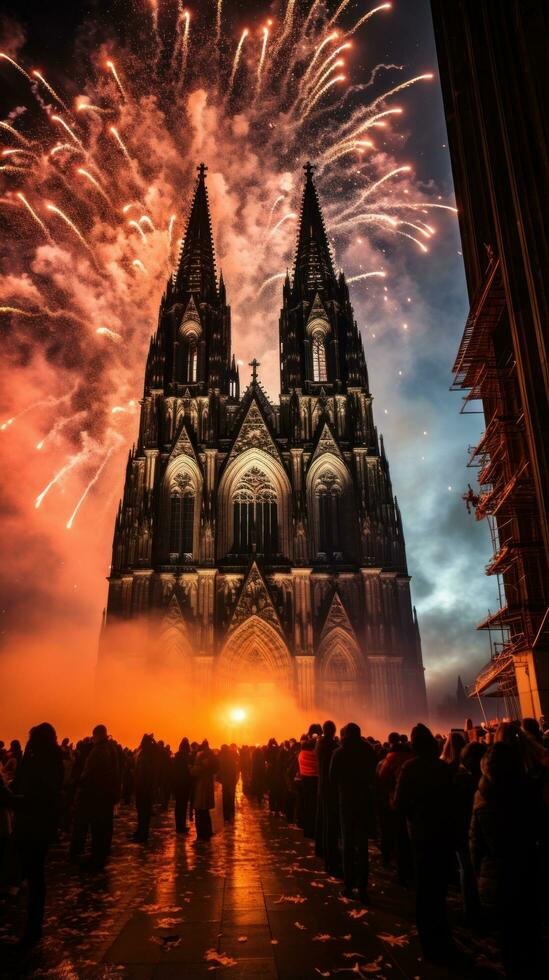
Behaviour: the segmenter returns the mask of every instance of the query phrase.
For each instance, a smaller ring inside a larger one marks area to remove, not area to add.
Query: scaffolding
[[[470,697],[490,696],[504,698],[508,715],[518,709],[517,690],[514,666],[515,657],[532,644],[532,629],[538,613],[535,598],[529,595],[526,586],[526,565],[541,547],[541,542],[532,540],[527,517],[531,509],[535,494],[526,447],[524,417],[517,394],[516,365],[512,347],[503,343],[505,328],[498,333],[498,340],[494,343],[494,334],[505,311],[506,303],[499,259],[491,256],[483,281],[473,300],[455,363],[452,389],[465,391],[461,412],[478,411],[471,405],[482,401],[482,409],[488,422],[478,445],[469,448],[468,466],[478,469],[478,493],[471,488],[464,496],[468,509],[474,508],[476,520],[487,519],[490,527],[493,555],[486,568],[487,575],[496,575],[500,607],[484,619],[476,628],[490,632],[491,660],[482,670],[470,690]]]

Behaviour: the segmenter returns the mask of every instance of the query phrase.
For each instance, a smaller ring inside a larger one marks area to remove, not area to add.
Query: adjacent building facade
[[[383,442],[374,425],[365,356],[344,275],[335,273],[310,164],[307,166],[293,276],[284,280],[279,326],[281,389],[279,405],[272,404],[259,382],[257,361],[251,361],[251,381],[241,396],[239,373],[231,347],[231,319],[223,278],[217,278],[204,168],[201,164],[177,271],[167,285],[147,360],[138,444],[129,453],[124,493],[116,519],[104,636],[106,650],[113,625],[140,618],[147,635],[150,660],[181,667],[203,689],[239,697],[279,689],[294,695],[303,707],[324,706],[340,717],[352,709],[370,717],[399,719],[426,711],[425,688],[417,617],[412,609],[401,517],[393,492]]]
[[[478,626],[491,631],[493,656],[475,682],[472,695],[492,694],[506,698],[508,714],[549,718],[549,364],[549,103],[547,83],[548,20],[547,5],[539,0],[432,0],[432,10],[471,308],[455,365],[455,388],[464,390],[464,410],[471,410],[481,401],[487,426],[479,444],[471,450],[471,464],[478,467],[478,490],[471,488],[467,504],[490,523],[495,551],[486,571],[500,580],[501,607]]]

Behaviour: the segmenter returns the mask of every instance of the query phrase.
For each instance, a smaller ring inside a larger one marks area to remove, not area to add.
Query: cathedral
[[[344,274],[335,271],[311,167],[307,163],[293,273],[284,280],[279,324],[280,400],[273,405],[259,381],[257,360],[251,361],[251,381],[241,395],[239,372],[231,346],[231,316],[223,276],[217,277],[206,181],[206,167],[201,163],[177,270],[168,282],[147,357],[138,442],[129,453],[123,495],[116,518],[103,637],[106,646],[116,624],[141,619],[151,662],[182,668],[182,679],[215,696],[252,699],[283,690],[305,709],[320,708],[344,722],[349,716],[398,722],[425,714],[426,698],[419,629],[411,601],[402,524],[382,440],[374,425],[365,354]]]

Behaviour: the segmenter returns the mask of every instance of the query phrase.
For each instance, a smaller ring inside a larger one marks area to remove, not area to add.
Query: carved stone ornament
[[[243,421],[238,435],[231,453],[231,458],[240,452],[252,448],[260,449],[268,453],[272,456],[278,459],[278,453],[272,438],[267,428],[259,410],[256,404],[252,403]]]
[[[273,602],[258,568],[253,566],[237,603],[231,623],[231,631],[251,616],[259,616],[280,632],[280,623]]]
[[[170,487],[170,493],[173,495],[183,495],[192,494],[194,491],[194,482],[188,473],[178,473],[172,479]]]

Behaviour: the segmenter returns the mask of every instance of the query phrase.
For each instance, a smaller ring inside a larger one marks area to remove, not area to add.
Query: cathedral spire
[[[331,253],[313,177],[313,166],[308,161],[304,168],[305,174],[305,181],[294,269],[294,283],[305,292],[325,286],[328,280],[334,281],[334,272]]]
[[[198,175],[196,188],[185,235],[181,249],[175,283],[176,291],[199,294],[204,300],[214,298],[217,293],[217,286],[214,251],[208,197],[205,179],[207,168],[203,162],[197,167]]]

